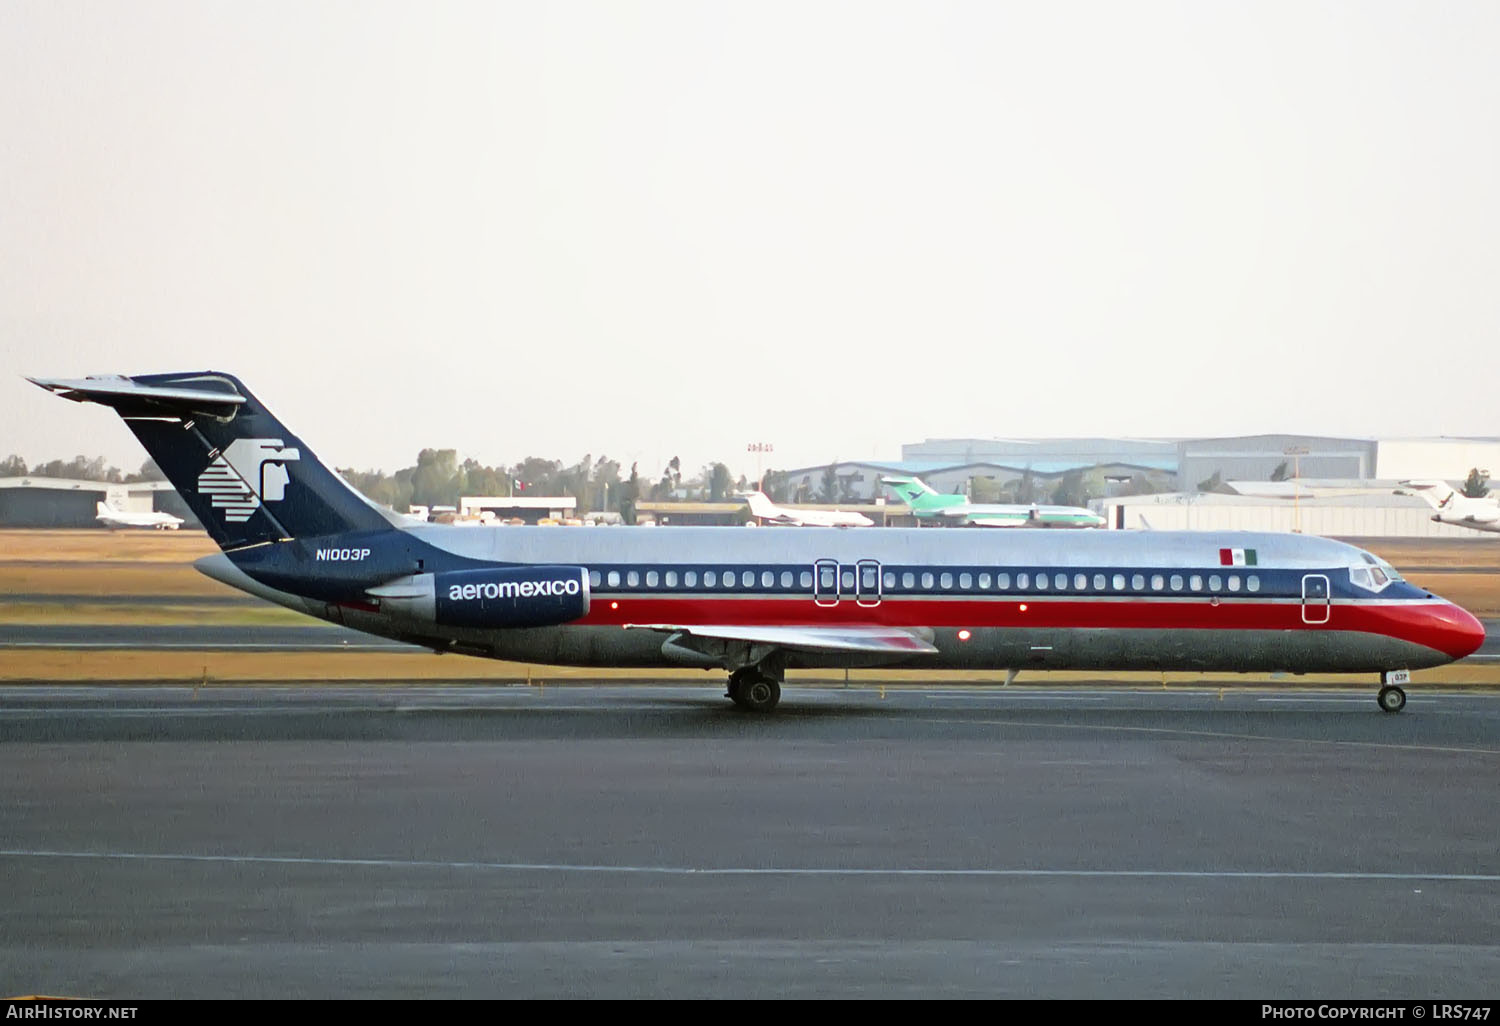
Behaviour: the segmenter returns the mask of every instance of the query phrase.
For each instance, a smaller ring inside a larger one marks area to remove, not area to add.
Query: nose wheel
[[[767,713],[775,709],[779,702],[781,691],[780,681],[775,677],[757,668],[749,667],[734,671],[730,676],[727,695],[739,708],[752,712]]]
[[[1402,687],[1386,685],[1379,690],[1377,697],[1378,704],[1383,711],[1389,713],[1396,713],[1401,711],[1406,703],[1406,695]]]

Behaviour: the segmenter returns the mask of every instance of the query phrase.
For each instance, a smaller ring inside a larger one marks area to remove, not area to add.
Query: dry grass
[[[211,626],[327,626],[324,621],[271,604],[253,601],[243,605],[108,604],[89,602],[9,602],[0,600],[0,625],[99,625],[167,626],[176,625]]]
[[[219,550],[203,531],[169,531],[78,529],[9,529],[0,531],[0,562],[38,562],[59,563],[111,561],[186,563]]]
[[[189,564],[112,562],[108,563],[0,563],[0,595],[40,595],[125,596],[244,597],[241,593],[199,573]]]

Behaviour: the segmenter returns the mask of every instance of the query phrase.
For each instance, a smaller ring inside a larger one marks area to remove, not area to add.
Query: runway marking
[[[955,699],[966,701],[974,701],[984,699],[997,699],[1009,701],[1044,700],[1064,702],[1097,702],[1106,701],[1109,696],[1102,694],[1066,695],[1027,693],[1015,693],[1003,695],[988,692],[971,694],[948,691],[944,692],[923,694],[928,700]]]
[[[1500,755],[1500,749],[1470,748],[1354,740],[1285,737],[1163,727],[1151,727],[1016,720],[990,719],[947,720],[931,719],[922,722],[958,725],[987,725],[1030,727],[1048,727],[1064,729],[1151,734],[1177,735],[1231,740],[1363,747],[1384,750],[1457,753],[1461,754]]]
[[[1255,700],[1259,702],[1289,704],[1296,703],[1348,704],[1357,704],[1363,706],[1370,700],[1366,697],[1332,698],[1321,698],[1292,696],[1290,697],[1260,697]],[[1415,702],[1408,704],[1419,704]]]
[[[136,642],[123,639],[119,641],[96,642],[41,641],[37,642],[0,642],[0,649],[109,649],[132,650],[181,649],[215,650],[220,649],[293,649],[297,651],[308,651],[328,649],[347,650],[387,650],[391,649],[428,651],[420,646],[397,642],[364,643],[332,642],[279,642],[273,641],[251,642]]]
[[[690,876],[914,877],[1169,879],[1364,881],[1423,881],[1500,883],[1500,874],[1480,873],[1328,871],[1068,869],[867,867],[710,867],[504,862],[493,861],[238,855],[212,855],[180,853],[110,852],[9,849],[0,851],[0,857],[132,861],[165,861],[234,864],[291,865],[409,869],[482,870],[525,872]]]

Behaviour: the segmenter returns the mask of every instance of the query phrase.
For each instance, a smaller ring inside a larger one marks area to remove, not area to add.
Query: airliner
[[[96,502],[96,519],[109,528],[152,528],[160,530],[176,530],[182,525],[183,519],[164,512],[134,512],[115,509],[108,501]]]
[[[1485,629],[1470,613],[1403,580],[1387,562],[1350,545],[1309,535],[1229,532],[839,530],[749,531],[714,527],[577,531],[422,524],[377,506],[348,486],[230,373],[206,372],[30,380],[64,398],[112,407],[125,421],[222,549],[194,564],[213,579],[307,615],[435,650],[531,663],[608,667],[695,667],[728,672],[727,696],[740,709],[766,713],[777,707],[788,668],[884,666],[1017,672],[1032,670],[1282,671],[1380,674],[1379,708],[1392,713],[1404,708],[1410,670],[1461,660],[1481,646]]]
[[[1444,481],[1434,480],[1401,481],[1402,487],[1396,490],[1396,494],[1418,496],[1434,508],[1433,521],[1488,532],[1500,532],[1500,503],[1493,497],[1467,497]]]
[[[888,476],[881,479],[907,504],[918,519],[965,526],[1001,527],[1093,528],[1105,526],[1105,518],[1085,508],[1070,506],[1026,504],[972,504],[964,494],[939,494],[919,478],[906,476]]]
[[[747,501],[752,515],[760,521],[774,525],[832,527],[853,527],[872,526],[873,522],[868,516],[854,512],[791,509],[776,505],[761,491],[745,493],[741,497]]]

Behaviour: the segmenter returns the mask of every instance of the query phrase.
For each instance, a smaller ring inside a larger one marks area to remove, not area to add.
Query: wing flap
[[[911,630],[893,627],[855,625],[822,627],[812,626],[770,626],[655,624],[625,624],[626,629],[649,630],[672,634],[814,652],[850,652],[904,655],[932,654],[938,651],[932,643]]]

